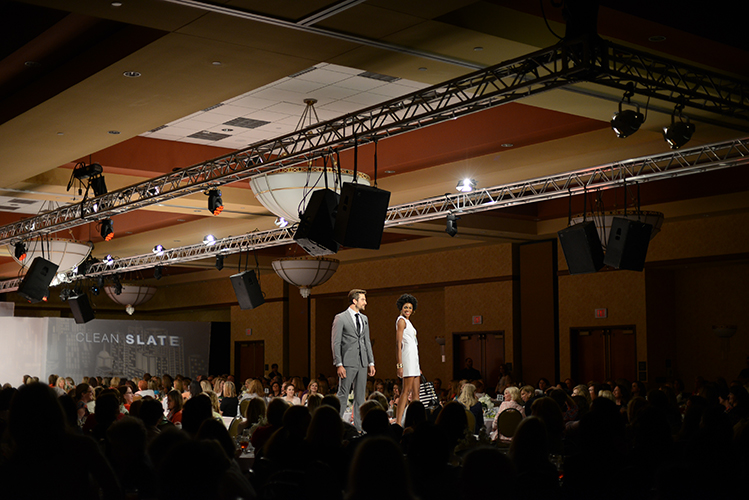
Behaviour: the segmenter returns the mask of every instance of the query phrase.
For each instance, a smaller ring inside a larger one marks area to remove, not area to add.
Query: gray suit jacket
[[[333,323],[332,330],[332,349],[334,365],[353,366],[364,367],[374,363],[374,359],[370,339],[368,321],[367,317],[363,314],[359,312],[362,323],[361,334],[357,334],[355,322],[350,313],[346,310],[336,316]]]

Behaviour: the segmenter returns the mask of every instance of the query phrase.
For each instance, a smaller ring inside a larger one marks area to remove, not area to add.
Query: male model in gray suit
[[[355,289],[348,293],[349,308],[335,317],[332,328],[332,345],[333,357],[339,379],[338,391],[337,395],[341,403],[340,413],[343,418],[346,409],[348,396],[353,386],[354,392],[354,403],[353,407],[354,423],[357,430],[361,431],[361,420],[359,412],[359,408],[365,399],[367,375],[375,376],[375,369],[367,317],[362,313],[366,306],[366,291]]]

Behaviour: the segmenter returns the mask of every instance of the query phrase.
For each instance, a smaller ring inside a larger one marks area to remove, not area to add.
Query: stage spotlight
[[[120,279],[119,275],[114,275],[113,279],[112,277],[113,282],[114,290],[115,295],[119,295],[122,293],[122,289],[123,287],[120,281]]]
[[[159,244],[155,245],[152,250],[154,254],[159,255],[163,255],[163,254],[165,250],[163,246]]]
[[[631,110],[621,110],[621,102],[620,104],[620,111],[614,114],[610,122],[612,129],[616,134],[618,138],[625,138],[638,131],[640,127],[644,122],[644,116],[639,111],[639,105],[637,111]]]
[[[209,211],[215,215],[219,215],[224,209],[220,191],[216,189],[211,189],[207,194],[209,198],[208,201],[208,207]]]
[[[282,217],[278,217],[275,221],[275,225],[280,228],[282,228],[287,227],[289,223],[286,219]]]
[[[90,287],[91,295],[98,296],[100,292],[100,288],[95,284]]]
[[[154,269],[154,277],[156,280],[160,280],[162,277],[163,266],[156,266]]]
[[[475,179],[466,178],[459,181],[456,187],[457,190],[464,193],[471,192],[476,188],[477,184]]]
[[[664,139],[669,145],[671,149],[678,149],[691,140],[692,136],[696,129],[694,125],[690,123],[689,118],[681,114],[684,107],[683,103],[677,105],[671,117],[671,126],[663,128],[663,135]],[[674,120],[678,115],[679,121]]]
[[[220,271],[223,269],[224,265],[224,256],[222,255],[217,255],[216,257],[216,261],[215,265],[216,269]]]
[[[104,177],[103,175],[98,175],[91,178],[89,182],[93,190],[96,197],[106,194],[108,192],[107,189]]]
[[[106,241],[110,241],[114,236],[113,223],[111,219],[104,219],[101,223],[101,229],[100,233],[102,238]]]
[[[21,242],[19,242],[15,244],[15,257],[18,261],[22,261],[26,258],[27,254],[27,249],[25,243]]]
[[[645,120],[644,115],[640,113],[639,104],[631,104],[631,98],[634,94],[634,85],[630,84],[627,91],[624,94],[619,104],[619,111],[614,114],[610,122],[612,129],[619,138],[625,138],[638,131]],[[629,105],[635,106],[636,110],[622,110],[622,106],[625,102]]]
[[[108,266],[109,266],[113,265],[114,261],[113,255],[109,254],[104,258],[103,262]]]
[[[453,238],[458,232],[458,224],[457,222],[460,218],[453,214],[449,213],[446,219],[446,227],[445,231]]]
[[[216,239],[214,235],[210,234],[209,234],[204,237],[203,242],[206,246],[210,246],[216,243]]]

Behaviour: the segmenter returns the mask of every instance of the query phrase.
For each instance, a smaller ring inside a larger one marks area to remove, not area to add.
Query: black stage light
[[[104,177],[105,176],[99,175],[91,178],[89,182],[94,192],[94,195],[98,197],[107,193],[107,189]]]
[[[120,295],[122,292],[123,287],[121,283],[119,275],[115,275],[112,279],[113,281],[114,291],[115,295]]]
[[[224,256],[222,255],[217,255],[216,257],[216,261],[215,265],[216,269],[220,271],[223,269],[224,265]]]
[[[211,213],[215,215],[219,215],[224,209],[220,191],[216,189],[211,189],[207,194],[209,198],[208,201],[208,208]]]
[[[104,219],[101,223],[101,229],[100,233],[102,238],[106,241],[110,241],[114,236],[113,223],[111,219]]]
[[[154,277],[156,280],[160,280],[162,277],[163,266],[156,266],[154,269]]]
[[[79,163],[74,170],[73,175],[76,179],[81,180],[91,178],[98,176],[102,174],[103,169],[101,165],[97,163],[93,163],[89,165],[85,165],[84,163]]]
[[[638,131],[641,126],[644,122],[644,115],[639,112],[639,105],[637,111],[631,110],[621,110],[621,102],[619,108],[619,112],[614,114],[610,122],[611,126],[618,138],[625,138]]]
[[[451,213],[447,215],[446,222],[446,227],[445,231],[453,238],[458,232],[458,222],[457,222],[460,218],[455,215]]]
[[[98,296],[100,292],[100,288],[95,284],[90,287],[91,295]]]
[[[678,149],[688,143],[696,129],[695,125],[691,124],[688,120],[685,122],[679,121],[674,123],[673,118],[670,127],[663,127],[663,135],[664,139],[669,145],[671,149]]]
[[[22,261],[26,258],[27,254],[27,249],[25,243],[21,242],[19,242],[15,244],[15,257],[18,261]]]

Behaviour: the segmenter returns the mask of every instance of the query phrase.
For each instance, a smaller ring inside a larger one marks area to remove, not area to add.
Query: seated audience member
[[[346,441],[350,441],[359,435],[359,431],[349,422],[342,421],[343,431],[343,439]],[[331,407],[335,409],[340,414],[340,401],[335,394],[329,394],[324,396],[322,401],[322,405]]]
[[[528,498],[551,499],[559,497],[559,488],[558,473],[555,466],[549,460],[549,455],[552,450],[549,445],[547,427],[540,418],[532,416],[523,420],[519,426],[510,447],[508,455],[514,464],[518,475],[518,484],[522,485],[522,498]],[[543,401],[548,398],[540,398],[534,406]]]
[[[139,496],[143,498],[156,498],[158,491],[158,479],[152,463],[146,454],[147,440],[147,431],[143,422],[137,418],[126,416],[109,426],[107,430],[107,458],[115,471],[124,492],[130,492],[137,491]]]
[[[147,442],[152,442],[162,431],[164,419],[163,408],[161,404],[156,400],[152,398],[147,398],[143,400],[139,400],[139,407],[137,415],[142,421],[146,429],[147,437]]]
[[[472,433],[473,429],[468,429],[468,422],[465,409],[462,404],[456,401],[452,401],[445,405],[438,414],[436,421],[436,426],[445,433],[448,439],[448,448],[451,454],[451,462],[456,462],[456,458],[453,453],[455,448],[459,441],[465,438],[467,434]]]
[[[213,406],[211,400],[208,396],[202,396],[198,397],[192,397],[184,403],[182,411],[182,429],[190,435],[194,437],[197,433],[200,427],[205,420],[213,418]]]
[[[374,391],[368,396],[367,400],[374,400],[378,402],[384,410],[388,410],[389,404],[387,397],[383,393],[378,391]]]
[[[94,399],[94,388],[87,383],[80,383],[75,389],[74,400],[76,404],[76,408],[78,420],[78,426],[82,428],[85,421],[90,414],[88,404]]]
[[[308,397],[306,403],[310,413],[314,413],[315,410],[322,404],[323,396],[319,394],[314,394]]]
[[[96,401],[95,412],[89,416],[84,425],[83,430],[84,434],[92,437],[98,442],[103,442],[105,438],[107,428],[121,416],[119,399],[109,390],[110,392],[103,393]]]
[[[496,416],[492,424],[492,427],[490,431],[490,436],[492,440],[499,439],[505,441],[509,441],[512,439],[500,434],[497,428],[500,414],[508,409],[513,409],[519,411],[524,418],[526,416],[525,407],[522,405],[521,392],[517,387],[510,386],[505,389],[503,396],[504,400],[500,405]]]
[[[182,412],[183,404],[182,395],[177,389],[172,389],[167,395],[167,413],[166,418],[168,422],[180,426],[182,421]]]
[[[591,398],[590,393],[587,386],[581,384],[574,387],[572,394],[573,397],[577,396],[584,397],[587,401],[589,408],[592,401]]]
[[[474,434],[479,434],[480,430],[484,425],[484,420],[482,406],[475,395],[476,391],[475,385],[468,383],[464,385],[458,398],[458,402],[462,404],[466,410],[470,412],[474,417],[475,424],[473,429],[470,430]]]
[[[243,473],[238,463],[235,459],[236,452],[234,443],[228,431],[222,422],[217,421],[213,419],[207,419],[201,426],[196,436],[196,441],[213,441],[219,444],[224,453],[225,458],[228,459],[229,466],[223,472],[216,497],[220,499],[252,499],[257,497],[256,493],[252,485],[248,479]]]
[[[291,405],[284,413],[281,426],[268,440],[263,448],[263,456],[271,460],[280,470],[289,469],[301,470],[309,463],[304,442],[311,419],[308,408],[298,405]]]
[[[345,488],[348,466],[347,454],[344,449],[342,440],[343,430],[342,421],[338,412],[330,406],[324,405],[312,414],[312,418],[308,427],[305,442],[310,461],[324,464],[327,469],[326,480],[317,485],[320,489],[318,498],[324,498],[329,499],[340,498],[340,492]]]
[[[239,403],[234,383],[230,381],[226,381],[223,385],[223,398],[220,402],[220,413],[224,416],[233,417],[237,417]]]
[[[535,389],[529,385],[521,387],[520,391],[521,397],[525,411],[525,414],[528,415],[531,413],[531,407],[533,403],[540,396],[536,396]]]
[[[244,420],[238,424],[237,432],[241,434],[247,429],[252,434],[257,426],[266,424],[266,417],[267,405],[264,398],[252,398],[247,406],[244,417]]]
[[[542,397],[533,402],[532,409],[532,415],[540,418],[546,427],[548,444],[551,453],[557,454],[561,454],[563,450],[563,439],[565,428],[562,411],[557,402],[553,399],[549,397]]]
[[[247,399],[260,398],[265,399],[265,394],[263,384],[261,380],[257,379],[250,379],[250,381],[246,391],[244,391],[240,399],[242,400]]]
[[[1,496],[8,499],[54,499],[59,498],[92,499],[120,499],[120,487],[114,472],[94,441],[89,438],[77,435],[70,431],[56,392],[46,384],[32,382],[21,386],[15,394],[9,408],[6,436],[12,446],[4,447],[4,455],[0,462],[0,482],[3,486]]]
[[[264,446],[273,433],[283,425],[283,417],[290,405],[281,398],[272,399],[268,405],[267,412],[267,424],[258,427],[254,432],[251,438],[251,443],[255,450],[256,460],[261,453]]]
[[[578,407],[574,400],[562,389],[554,389],[550,391],[549,395],[558,405],[562,413],[564,423],[570,422],[576,420],[578,416]]]
[[[141,379],[138,383],[138,391],[135,393],[142,398],[148,396],[155,398],[156,396],[154,389],[149,389],[149,382],[145,380]]]
[[[546,391],[551,388],[550,381],[546,378],[543,377],[539,379],[535,392],[537,396],[542,396],[546,395]]]
[[[381,500],[383,496],[382,488],[373,487],[371,477],[372,471],[376,470],[388,480],[387,499],[392,500],[417,500],[412,491],[409,474],[401,451],[395,442],[386,438],[377,437],[366,440],[357,448],[351,467],[349,477],[349,487],[346,498],[352,500]]]
[[[460,477],[462,500],[471,500],[493,498],[498,498],[510,500],[516,500],[519,496],[520,484],[517,479],[517,473],[511,460],[497,448],[488,446],[475,449],[466,454]]]

